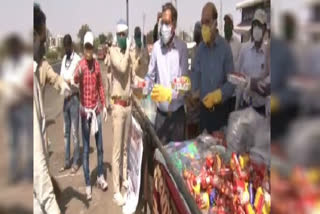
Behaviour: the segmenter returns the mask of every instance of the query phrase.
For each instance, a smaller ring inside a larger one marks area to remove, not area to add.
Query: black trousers
[[[214,111],[212,111],[208,109],[202,104],[201,103],[200,112],[200,131],[202,132],[206,129],[209,133],[220,130],[222,127],[227,125],[230,112],[234,111],[235,101],[236,100],[231,98],[227,100],[223,103],[216,106],[215,105]]]
[[[172,141],[181,141],[185,140],[185,125],[186,117],[184,109],[183,105],[177,111],[169,113],[160,111],[158,108],[157,111],[155,123],[155,129],[159,138],[162,142],[165,145]]]

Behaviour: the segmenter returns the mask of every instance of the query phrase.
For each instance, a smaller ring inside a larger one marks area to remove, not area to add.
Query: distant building
[[[60,47],[61,49],[63,46],[63,36],[61,35],[57,35],[56,37],[50,36],[49,39],[49,49],[52,50],[58,50],[56,49]]]
[[[308,23],[306,26],[306,30],[309,34],[310,36],[315,35],[320,35],[320,1],[318,0],[309,0],[308,4],[310,13],[310,20],[309,18]]]
[[[241,18],[241,23],[234,27],[234,31],[239,34],[241,35],[241,41],[244,42],[248,41],[250,38],[250,32],[251,24],[255,11],[260,8],[265,10],[265,11],[267,15],[267,20],[268,30],[270,30],[270,0],[245,0],[240,2],[236,5],[236,9],[240,9],[242,13]]]

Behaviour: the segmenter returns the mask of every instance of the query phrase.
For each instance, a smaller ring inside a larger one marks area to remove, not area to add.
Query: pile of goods
[[[207,156],[202,168],[200,174],[196,175],[190,170],[184,169],[183,176],[187,186],[197,203],[200,209],[207,211],[211,214],[217,213],[221,214],[226,213],[245,214],[251,214],[260,213],[265,214],[270,213],[271,203],[268,173],[266,169],[263,165],[258,165],[250,161],[249,155],[237,155],[233,152],[229,163],[224,163],[219,154],[209,155]]]
[[[216,132],[210,135],[202,135],[194,140],[182,142],[172,142],[166,148],[172,159],[175,166],[181,174],[189,191],[194,198],[198,206],[203,213],[216,214],[266,214],[270,213],[271,205],[270,190],[269,171],[268,167],[261,162],[254,161],[253,157],[247,153],[241,154],[232,153],[225,148],[227,144],[223,132]]]
[[[303,214],[314,213],[320,213],[320,168],[312,168],[308,169],[297,167],[290,171],[290,175],[281,175],[276,169],[272,169],[271,175],[272,189],[272,197],[274,202],[272,206],[273,212],[278,214],[295,213]]]

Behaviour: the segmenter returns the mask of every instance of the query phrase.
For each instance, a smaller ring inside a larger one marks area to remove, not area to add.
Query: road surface
[[[111,172],[112,138],[112,133],[111,118],[109,114],[107,123],[103,123],[104,162],[104,165],[107,172],[107,181],[109,185],[109,189],[105,192],[103,192],[95,186],[92,187],[93,200],[89,202],[86,199],[84,178],[82,164],[78,172],[73,176],[71,176],[68,171],[61,173],[58,172],[64,163],[64,151],[63,128],[63,120],[62,111],[63,99],[56,93],[52,87],[47,87],[44,100],[45,100],[45,107],[49,120],[48,135],[51,143],[50,150],[52,153],[50,157],[50,170],[52,174],[56,179],[62,191],[61,199],[59,200],[59,204],[63,212],[67,214],[73,214],[77,213],[82,214],[88,213],[103,214],[109,213],[112,214],[122,213],[120,208],[114,204],[112,200],[113,196],[113,186]],[[91,182],[95,183],[97,171],[97,155],[96,151],[95,140],[91,137],[90,146],[90,157],[89,161],[91,177]],[[60,64],[56,64],[52,66],[56,72],[59,74]],[[80,144],[82,149],[82,144],[81,131],[80,134]],[[71,142],[71,151],[73,151],[73,146]],[[106,68],[102,65],[102,70]]]

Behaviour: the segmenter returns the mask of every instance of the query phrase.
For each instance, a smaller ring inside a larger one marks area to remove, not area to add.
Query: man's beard
[[[69,60],[72,54],[72,51],[68,52],[70,51],[66,52],[66,58]]]

